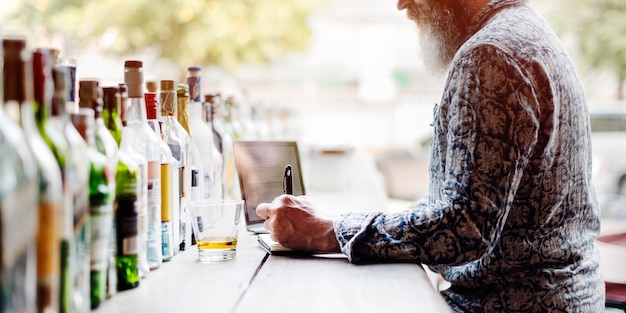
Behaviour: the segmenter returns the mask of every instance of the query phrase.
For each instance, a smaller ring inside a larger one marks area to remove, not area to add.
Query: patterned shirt
[[[604,286],[599,264],[599,255],[594,243],[600,228],[600,215],[591,181],[591,151],[589,119],[585,97],[570,59],[552,30],[526,0],[493,0],[476,15],[466,41],[455,55],[440,104],[435,108],[434,130],[431,152],[429,196],[417,202],[408,210],[395,214],[371,213],[352,213],[343,215],[333,223],[342,250],[352,262],[400,261],[422,263],[439,273],[452,285],[441,293],[455,312],[602,312],[604,304]]]

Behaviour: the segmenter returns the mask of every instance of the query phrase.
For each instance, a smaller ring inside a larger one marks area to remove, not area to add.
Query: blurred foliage
[[[45,33],[51,35],[61,34],[66,38],[79,41],[82,47],[97,45],[105,52],[120,55],[132,54],[146,48],[156,48],[161,56],[184,68],[190,65],[217,65],[232,69],[243,63],[262,63],[270,61],[286,51],[305,50],[312,35],[307,19],[315,9],[333,0],[123,0],[23,0],[16,12],[11,18],[23,26],[43,28]]]
[[[577,40],[581,55],[586,65],[595,70],[607,70],[614,75],[618,83],[617,95],[620,100],[624,98],[624,91],[626,80],[626,37],[626,0],[557,0],[554,4],[554,9],[549,16],[550,20],[554,22],[557,31],[560,35],[573,34]]]

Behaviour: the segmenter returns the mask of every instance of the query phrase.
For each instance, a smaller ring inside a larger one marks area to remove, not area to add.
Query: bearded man
[[[600,215],[591,181],[591,149],[589,119],[585,97],[570,59],[552,30],[526,0],[399,0],[398,9],[407,11],[407,16],[417,24],[426,64],[435,72],[448,71],[443,95],[434,112],[429,195],[403,212],[394,214],[374,213],[349,213],[332,220],[317,215],[306,198],[284,195],[257,207],[257,213],[266,219],[265,226],[275,241],[295,249],[317,251],[342,251],[351,262],[413,262],[427,265],[450,283],[451,287],[441,292],[454,312],[603,312],[604,287],[598,252],[594,244],[600,228]]]

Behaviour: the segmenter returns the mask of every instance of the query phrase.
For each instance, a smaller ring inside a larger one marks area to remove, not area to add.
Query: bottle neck
[[[137,122],[147,122],[147,116],[145,106],[145,102],[143,97],[129,97],[127,100],[126,120],[128,123]]]

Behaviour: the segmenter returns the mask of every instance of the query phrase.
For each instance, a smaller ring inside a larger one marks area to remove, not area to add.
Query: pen
[[[284,193],[289,195],[293,195],[293,177],[292,168],[290,164],[288,164],[285,168],[283,183]]]

